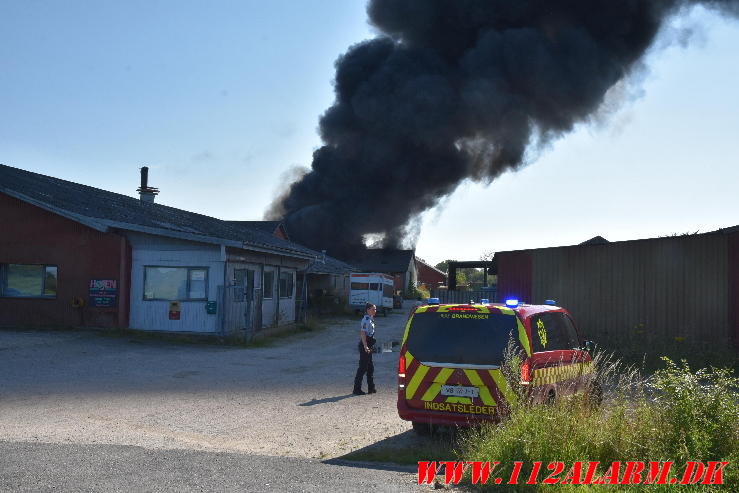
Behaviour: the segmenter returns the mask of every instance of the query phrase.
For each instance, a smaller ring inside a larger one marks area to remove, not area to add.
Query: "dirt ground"
[[[344,320],[332,323],[326,330],[294,336],[280,341],[273,347],[245,348],[175,343],[98,335],[94,332],[22,331],[0,330],[0,441],[136,445],[151,448],[231,451],[293,457],[323,458],[336,457],[378,442],[390,443],[411,438],[410,424],[397,417],[396,405],[397,352],[373,354],[378,394],[354,397],[351,392],[358,359],[357,345],[359,320]],[[397,312],[377,319],[377,336],[379,343],[401,340],[408,310]]]

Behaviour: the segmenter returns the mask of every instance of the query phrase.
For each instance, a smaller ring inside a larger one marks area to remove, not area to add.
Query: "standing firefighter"
[[[363,376],[367,374],[368,393],[376,393],[373,377],[374,369],[372,358],[373,347],[376,341],[374,337],[375,329],[374,317],[378,308],[372,303],[366,303],[365,314],[361,322],[360,331],[360,340],[358,345],[359,355],[359,366],[355,378],[353,394],[358,395],[363,395],[366,393],[361,389]]]

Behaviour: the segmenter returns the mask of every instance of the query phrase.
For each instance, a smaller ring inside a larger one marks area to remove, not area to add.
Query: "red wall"
[[[531,302],[532,292],[532,263],[530,254],[527,252],[502,252],[497,254],[497,275],[498,287],[497,296],[499,301],[505,301],[506,299],[515,298],[522,302]]]
[[[0,326],[56,326],[127,327],[128,321],[131,250],[124,237],[113,233],[102,233],[4,194],[0,193],[0,263],[52,264],[58,267],[57,297],[53,299],[19,298],[0,298]],[[87,306],[89,299],[89,283],[90,279],[114,279],[118,281],[117,307],[101,308]],[[85,299],[86,307],[79,309],[72,306],[73,297]]]
[[[433,287],[440,285],[444,285],[446,282],[446,276],[443,274],[431,268],[425,264],[420,262],[416,262],[417,275],[418,283]]]
[[[729,302],[729,321],[731,334],[736,348],[739,349],[739,232],[728,235],[728,250],[729,284],[728,288]]]
[[[286,233],[285,229],[281,225],[277,227],[273,233],[273,235],[284,240],[289,240],[289,238]]]
[[[403,285],[403,275],[401,274],[392,274],[394,281],[394,290],[403,293],[406,291],[407,287]]]

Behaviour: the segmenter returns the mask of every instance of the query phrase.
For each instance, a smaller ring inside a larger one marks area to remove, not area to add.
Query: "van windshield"
[[[501,365],[504,352],[511,334],[515,335],[517,329],[516,316],[497,313],[482,314],[423,312],[415,315],[406,340],[406,348],[415,358],[422,362],[447,363],[463,365]]]

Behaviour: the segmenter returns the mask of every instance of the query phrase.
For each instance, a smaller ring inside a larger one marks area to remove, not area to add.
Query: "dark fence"
[[[477,303],[482,299],[487,299],[491,302],[497,302],[497,289],[495,285],[484,290],[466,291],[456,290],[452,291],[446,290],[431,290],[431,297],[439,298],[440,303],[467,303],[471,300]]]

